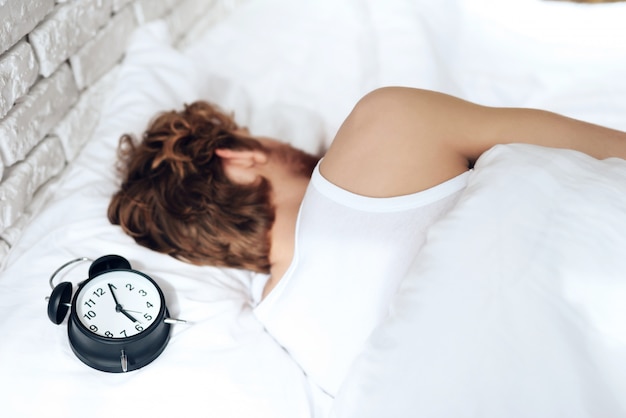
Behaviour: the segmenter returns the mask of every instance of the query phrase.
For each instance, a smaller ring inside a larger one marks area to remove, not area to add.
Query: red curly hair
[[[136,144],[131,135],[122,135],[119,146],[120,168],[123,178],[120,190],[113,196],[108,209],[108,217],[111,223],[120,225],[137,243],[152,249],[195,264],[242,268],[265,273],[269,272],[269,232],[274,220],[274,211],[270,201],[270,184],[265,179],[252,186],[235,184],[226,176],[219,158],[215,154],[215,149],[263,149],[257,140],[236,134],[239,128],[232,118],[207,102],[198,101],[184,107],[183,111],[168,111],[154,119],[144,134],[141,143]]]

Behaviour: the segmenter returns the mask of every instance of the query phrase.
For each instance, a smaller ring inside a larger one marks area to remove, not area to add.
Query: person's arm
[[[617,157],[626,158],[626,133],[539,110],[515,108],[498,108],[482,106],[440,93],[400,87],[379,89],[363,98],[343,124],[324,159],[320,168],[322,175],[340,187],[366,196],[381,197],[403,195],[426,189],[462,173],[484,152],[496,144],[505,143],[525,143],[578,150],[597,158]]]

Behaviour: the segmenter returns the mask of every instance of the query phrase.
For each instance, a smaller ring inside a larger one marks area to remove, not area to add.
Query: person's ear
[[[238,166],[244,168],[249,168],[259,164],[264,164],[267,160],[267,156],[263,151],[259,150],[233,149],[219,148],[215,150],[215,154],[221,158],[226,164]]]
[[[236,150],[220,148],[215,150],[215,154],[221,159],[224,170],[228,178],[232,181],[239,184],[251,184],[257,181],[259,174],[257,169],[259,165],[267,161],[267,156],[262,150]]]

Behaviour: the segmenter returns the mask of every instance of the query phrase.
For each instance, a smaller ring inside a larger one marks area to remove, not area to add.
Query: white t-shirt
[[[294,255],[291,265],[277,285],[255,309],[255,313],[271,335],[283,346],[321,388],[331,395],[335,393],[350,364],[375,326],[386,316],[389,303],[412,261],[424,243],[427,229],[455,204],[461,190],[467,185],[468,171],[437,186],[415,194],[389,198],[372,198],[354,194],[338,187],[328,181],[319,173],[319,165],[315,169],[301,206],[297,222]]]

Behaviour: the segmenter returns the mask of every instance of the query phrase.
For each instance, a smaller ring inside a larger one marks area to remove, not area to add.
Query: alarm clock
[[[53,287],[53,279],[62,269],[76,262],[90,260],[85,258],[73,260],[57,269],[49,280],[53,290],[48,300],[48,317],[55,324],[61,324],[70,309],[70,314],[67,326],[68,337],[71,348],[75,354],[83,363],[97,370],[115,373],[131,371],[145,366],[157,358],[165,348],[169,339],[171,324],[185,321],[170,318],[163,293],[156,282],[146,274],[132,269],[130,263],[124,258],[118,255],[107,255],[94,260],[89,269],[87,279],[80,283],[72,299],[72,284],[65,281]]]

